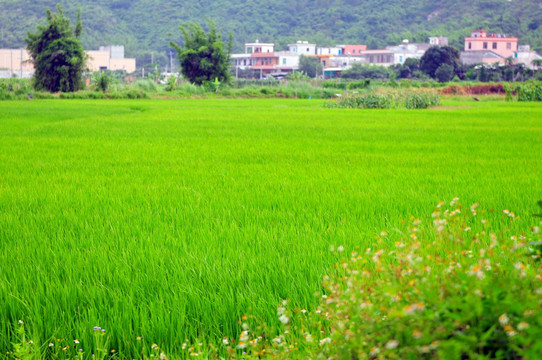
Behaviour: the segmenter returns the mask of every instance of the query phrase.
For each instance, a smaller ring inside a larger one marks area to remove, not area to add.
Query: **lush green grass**
[[[112,337],[112,347],[128,355],[137,335],[161,345],[170,353],[178,351],[185,338],[234,336],[239,330],[237,322],[246,311],[276,323],[276,304],[288,297],[294,306],[311,308],[316,303],[315,292],[321,291],[321,279],[336,259],[329,251],[330,245],[369,246],[380,231],[412,215],[427,214],[439,200],[460,196],[466,204],[478,201],[487,209],[511,209],[525,219],[515,223],[524,228],[542,195],[542,104],[446,101],[443,108],[419,111],[397,110],[342,110],[321,108],[322,100],[255,100],[109,101],[45,100],[29,102],[1,102],[0,120],[0,351],[10,347],[10,330],[19,318],[24,320],[36,342],[47,342],[51,336],[69,339],[78,338],[84,346],[92,337],[92,326],[103,326]]]

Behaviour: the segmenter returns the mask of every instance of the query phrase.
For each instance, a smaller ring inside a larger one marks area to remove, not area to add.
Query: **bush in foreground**
[[[268,326],[246,316],[240,321],[242,330],[238,338],[224,338],[218,346],[199,340],[192,345],[185,342],[182,347],[184,352],[171,358],[272,358],[411,359],[539,359],[542,355],[542,313],[540,309],[542,298],[542,269],[539,252],[533,248],[541,238],[538,225],[522,233],[514,233],[499,224],[492,225],[477,204],[467,207],[462,206],[457,198],[448,205],[440,204],[425,222],[413,218],[401,229],[381,232],[370,248],[357,249],[343,258],[344,248],[340,246],[334,249],[342,259],[324,279],[324,292],[315,311],[290,309],[286,300],[277,309],[278,327]],[[75,340],[50,339],[42,344],[37,344],[26,337],[22,322],[18,326],[12,358],[72,358],[76,355],[102,354],[97,358],[124,357],[108,347],[105,331],[95,327],[95,343],[82,345]],[[167,358],[166,351],[137,337],[134,343],[140,358]],[[518,219],[513,212],[504,209],[501,222],[512,223]]]

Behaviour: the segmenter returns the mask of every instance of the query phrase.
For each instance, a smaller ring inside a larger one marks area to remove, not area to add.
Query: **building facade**
[[[471,32],[471,36],[465,38],[465,45],[464,52],[475,51],[485,51],[489,50],[504,58],[513,57],[518,49],[518,38],[514,37],[508,37],[502,34],[490,34],[485,30],[476,30]]]

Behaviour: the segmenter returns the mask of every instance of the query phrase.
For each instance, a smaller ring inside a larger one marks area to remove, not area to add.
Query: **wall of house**
[[[498,37],[486,37],[483,36],[479,37],[465,37],[465,51],[474,51],[489,50],[494,52],[501,56],[506,57],[512,57],[517,50],[518,42],[518,38]]]
[[[87,51],[88,58],[86,64],[89,70],[93,72],[108,69],[110,69],[110,51]]]
[[[23,49],[22,64],[21,63],[21,48],[17,49],[0,49],[0,70],[4,70],[14,72],[20,72],[22,69],[23,73],[25,72],[34,72],[34,67],[30,57],[30,55],[26,49]]]
[[[109,70],[115,71],[116,70],[123,70],[127,72],[127,73],[131,73],[136,71],[136,59],[134,58],[125,58],[123,59],[110,59],[110,65]]]
[[[343,55],[359,55],[363,52],[367,50],[367,46],[365,45],[344,45],[340,47],[344,48],[343,49]]]

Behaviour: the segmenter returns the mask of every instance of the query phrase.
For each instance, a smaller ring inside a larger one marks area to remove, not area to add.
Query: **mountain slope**
[[[211,18],[223,32],[233,31],[236,49],[240,50],[245,41],[259,40],[274,42],[282,49],[288,42],[300,39],[314,41],[322,45],[333,45],[339,43],[364,43],[373,48],[398,43],[404,38],[414,41],[426,41],[429,35],[449,36],[452,45],[461,46],[465,35],[473,28],[483,28],[493,32],[501,32],[519,37],[521,43],[531,44],[535,48],[542,49],[542,0],[460,0],[452,1],[416,0],[267,0],[205,0],[197,1],[175,0],[166,1],[152,0],[60,0],[61,5],[74,16],[78,5],[82,11],[84,30],[83,42],[86,48],[95,48],[103,44],[125,44],[127,56],[137,56],[140,63],[150,62],[150,53],[154,51],[154,59],[165,64],[169,40],[180,40],[178,25],[191,21],[204,23]],[[18,47],[24,45],[24,38],[28,30],[34,30],[37,22],[44,21],[46,5],[54,9],[56,2],[49,0],[0,0],[0,47]]]

